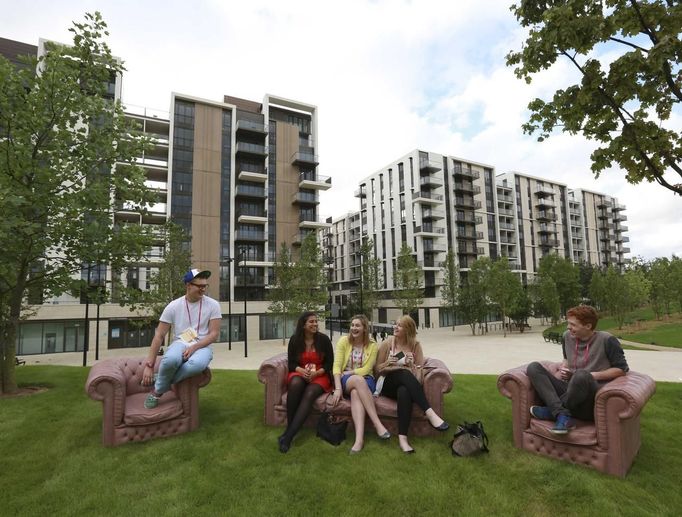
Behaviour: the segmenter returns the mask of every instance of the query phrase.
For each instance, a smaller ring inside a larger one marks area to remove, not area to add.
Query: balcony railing
[[[442,166],[439,160],[427,159],[420,159],[419,164],[420,170],[437,171],[441,170]]]
[[[268,150],[265,145],[257,144],[246,142],[237,142],[236,147],[236,153],[243,153],[261,156],[264,156],[268,154]]]
[[[319,165],[319,159],[317,155],[312,151],[304,150],[300,150],[292,154],[291,159],[292,164],[306,164]]]
[[[268,133],[269,127],[263,123],[247,120],[242,119],[237,121],[236,129],[239,133],[239,131],[245,131],[255,133]]]
[[[249,185],[236,185],[236,195],[239,196],[258,197],[262,197],[262,198],[266,197],[266,189],[262,187],[255,186]]]
[[[437,201],[443,201],[443,195],[430,192],[426,191],[418,191],[413,194],[413,198],[415,201],[419,199],[425,199]]]
[[[462,168],[461,165],[455,165],[453,168],[453,176],[460,176],[473,179],[477,179],[480,178],[480,174],[478,171],[465,168]]]

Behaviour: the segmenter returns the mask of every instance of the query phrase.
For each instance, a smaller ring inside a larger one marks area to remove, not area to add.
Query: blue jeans
[[[210,346],[202,348],[194,352],[186,362],[183,358],[183,352],[188,345],[181,340],[175,340],[168,348],[160,364],[156,381],[154,387],[154,391],[157,395],[161,395],[170,389],[171,384],[175,384],[187,378],[201,373],[209,364],[212,359],[213,354]]]

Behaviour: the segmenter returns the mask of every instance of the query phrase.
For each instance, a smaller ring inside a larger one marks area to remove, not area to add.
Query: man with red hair
[[[541,363],[533,362],[527,368],[527,374],[536,392],[545,405],[530,407],[530,413],[535,418],[555,421],[554,427],[551,431],[555,434],[565,434],[576,426],[573,417],[585,420],[594,420],[594,402],[596,394],[601,385],[626,373],[629,369],[623,350],[617,338],[605,331],[596,331],[596,326],[599,318],[596,310],[592,306],[580,305],[567,311],[567,329],[563,337],[563,361],[556,378]]]

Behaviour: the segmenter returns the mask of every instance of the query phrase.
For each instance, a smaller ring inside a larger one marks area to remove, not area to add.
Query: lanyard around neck
[[[583,367],[584,369],[587,365],[589,357],[589,351],[590,347],[594,340],[596,336],[596,331],[592,336],[586,343],[586,347],[583,354]],[[575,350],[574,357],[574,369],[577,370],[578,368],[578,345],[580,341],[576,336]]]
[[[199,309],[198,320],[196,328],[197,336],[199,333],[199,329],[201,318],[202,308],[203,298],[201,298],[200,301],[199,305]],[[192,324],[192,319],[188,303],[187,298],[185,298],[185,303],[189,321],[189,325],[191,328]]]

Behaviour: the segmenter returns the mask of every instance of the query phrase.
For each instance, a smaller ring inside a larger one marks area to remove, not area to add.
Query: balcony
[[[265,136],[269,130],[268,126],[261,122],[259,122],[242,119],[237,121],[236,128],[237,135],[246,133],[256,135],[260,135]]]
[[[481,187],[473,184],[475,183],[468,181],[455,181],[453,187],[455,192],[462,193],[467,193],[475,195],[481,192]]]
[[[302,205],[315,205],[319,204],[319,196],[317,193],[297,192],[292,196],[292,204],[297,205],[295,204]]]
[[[613,204],[610,200],[602,199],[597,201],[597,207],[600,208],[610,208],[614,205]]]
[[[540,221],[556,221],[557,217],[555,213],[553,212],[540,211],[536,214],[535,218]]]
[[[238,172],[238,180],[243,181],[250,181],[260,183],[265,183],[267,180],[267,172],[265,168],[253,170],[248,170],[237,164]]]
[[[363,186],[355,190],[354,195],[354,197],[361,198],[366,198],[367,194],[366,192],[366,188],[363,184]]]
[[[626,209],[626,206],[622,204],[616,203],[614,204],[613,205],[612,209],[615,213],[615,211],[621,211]]]
[[[514,211],[509,209],[503,208],[498,208],[498,214],[503,216],[512,217],[514,216]]]
[[[455,217],[457,222],[461,222],[473,224],[477,225],[482,223],[482,217],[474,215],[474,213],[468,212],[462,213],[457,213]]]
[[[458,208],[479,209],[482,207],[481,201],[477,201],[472,198],[455,197],[454,206]]]
[[[443,210],[439,210],[430,208],[426,208],[422,210],[422,221],[431,220],[445,219],[445,213]]]
[[[268,153],[268,149],[265,145],[257,144],[246,142],[236,142],[236,155],[249,155],[261,157],[265,157]]]
[[[235,233],[235,241],[252,241],[261,242],[266,240],[266,235],[264,231],[244,230],[237,230]]]
[[[557,205],[556,204],[552,198],[548,197],[541,197],[536,200],[535,205],[537,207],[554,207]]]
[[[554,239],[540,239],[539,243],[537,244],[541,247],[557,247],[560,245],[559,244],[558,240]]]
[[[506,193],[502,193],[498,192],[497,198],[498,202],[501,202],[508,203],[512,204],[514,200],[512,196]]]
[[[538,185],[534,191],[535,195],[541,197],[552,196],[555,194],[554,190],[550,187],[546,186]]]
[[[443,195],[430,192],[426,191],[420,191],[413,194],[413,202],[419,202],[425,204],[429,204],[436,205],[441,204],[443,200]]]
[[[627,221],[628,219],[626,215],[616,212],[614,212],[613,217],[614,221]]]
[[[442,165],[439,160],[428,159],[424,159],[420,158],[419,165],[420,171],[430,172],[428,173],[440,171],[442,169]]]
[[[237,219],[238,223],[253,224],[267,224],[267,211],[265,210],[256,211],[254,210],[243,211],[237,210]]]
[[[631,251],[629,247],[621,247],[621,249],[617,251],[624,254],[626,253],[630,253],[630,251]]]
[[[292,237],[292,245],[296,246],[300,246],[307,236],[315,232],[312,230],[302,230],[296,234],[295,233]]]
[[[557,233],[556,225],[552,224],[540,224],[538,230],[539,233]]]
[[[291,163],[295,165],[311,165],[316,166],[319,164],[319,160],[317,156],[312,149],[308,150],[300,150],[294,153],[291,157]]]
[[[264,198],[267,196],[267,190],[263,187],[252,185],[236,185],[235,195],[239,197]]]
[[[445,228],[434,227],[429,224],[423,224],[425,225],[415,227],[414,231],[415,235],[429,235],[427,234],[439,236],[445,234]]]
[[[332,177],[320,175],[315,172],[311,171],[308,171],[300,173],[299,178],[299,188],[311,189],[320,190],[327,190],[331,188],[332,185],[331,178]]]
[[[616,243],[617,242],[621,242],[626,243],[630,241],[629,237],[621,235],[622,234],[617,234],[615,238]]]
[[[424,176],[421,176],[419,180],[420,187],[425,187],[432,188],[439,187],[443,185],[443,180],[433,175],[428,175]]]
[[[483,255],[484,251],[482,247],[477,247],[474,245],[467,243],[458,243],[457,248],[457,253],[465,255]]]
[[[597,214],[597,218],[601,220],[608,219],[609,219],[612,217],[612,213],[606,210],[599,210]]]
[[[327,218],[315,215],[308,215],[301,212],[299,220],[299,228],[304,229],[320,229],[331,228],[331,223],[326,222]]]
[[[423,245],[423,249],[424,253],[433,253],[446,252],[446,246],[444,245],[435,244],[428,242],[424,242]]]
[[[624,225],[621,225],[617,228],[615,228],[616,231],[623,232],[627,232],[629,228],[628,227]]]
[[[460,165],[455,165],[453,168],[453,175],[455,178],[459,177],[472,179],[476,179],[480,178],[480,173],[477,171],[465,168]]]
[[[265,276],[259,276],[235,274],[235,280],[234,284],[236,287],[265,286]]]
[[[512,223],[501,222],[499,223],[499,227],[501,230],[510,231],[515,231],[515,228],[513,224]]]
[[[456,229],[456,237],[459,239],[470,239],[479,240],[483,239],[483,233],[470,230]]]

